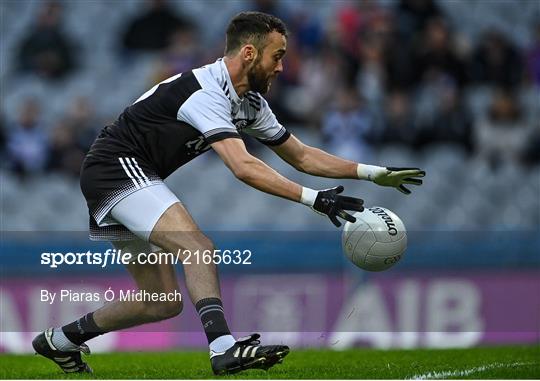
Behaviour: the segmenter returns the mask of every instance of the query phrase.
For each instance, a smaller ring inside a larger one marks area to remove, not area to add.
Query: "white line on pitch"
[[[523,362],[515,362],[513,363],[494,363],[462,370],[449,371],[431,372],[413,376],[407,379],[419,380],[432,379],[443,379],[451,377],[465,377],[475,373],[482,372],[487,370],[503,368],[510,368],[533,365],[538,363],[530,362],[527,363]]]

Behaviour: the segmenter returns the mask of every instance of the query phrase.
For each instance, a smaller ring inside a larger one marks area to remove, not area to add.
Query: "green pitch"
[[[293,350],[285,359],[283,364],[277,365],[268,371],[254,370],[223,378],[260,379],[368,379],[386,378],[397,379],[419,378],[424,379],[456,378],[463,379],[536,379],[540,378],[540,346],[514,346],[448,350],[393,350],[385,351],[364,349],[341,351],[317,350]],[[140,352],[138,353],[122,353],[96,354],[85,357],[94,370],[94,375],[65,375],[50,361],[34,355],[0,355],[0,379],[87,379],[91,378],[106,379],[190,379],[215,378],[210,370],[207,352]]]

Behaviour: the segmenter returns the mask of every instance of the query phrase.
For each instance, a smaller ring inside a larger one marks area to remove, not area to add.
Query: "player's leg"
[[[62,327],[48,329],[36,337],[33,342],[36,352],[54,361],[67,373],[72,372],[91,372],[90,367],[81,359],[81,352],[90,353],[84,342],[107,332],[126,328],[169,318],[178,315],[182,309],[182,302],[180,298],[172,301],[116,301],[108,304]],[[177,292],[180,296],[175,270],[173,264],[139,264],[134,262],[129,264],[127,268],[140,290],[144,290],[150,293],[164,293]],[[149,253],[153,248],[146,242],[139,239],[130,241],[115,242],[114,246],[124,252],[135,253]]]
[[[91,312],[69,324],[58,328],[49,328],[36,337],[32,343],[36,352],[50,359],[56,363],[66,372],[87,372],[91,369],[81,359],[81,352],[90,352],[84,342],[99,335],[111,330],[125,328],[147,322],[160,320],[178,314],[182,308],[180,299],[173,302],[142,303],[136,302],[117,302],[106,305],[100,309],[96,316]],[[151,245],[147,242],[149,233],[163,212],[172,204],[179,201],[165,185],[161,185],[140,189],[126,196],[112,208],[111,213],[114,217],[115,210],[119,211],[119,217],[127,216],[126,227],[130,228],[135,232],[149,232],[141,234],[141,238],[130,241],[124,250],[132,253],[151,252]],[[128,268],[139,287],[158,292],[170,292],[178,289],[173,264],[155,265],[129,265]],[[124,227],[121,236],[126,233]],[[132,223],[139,220],[139,224]],[[119,224],[124,222],[118,219]]]
[[[201,231],[189,213],[181,203],[175,203],[163,213],[153,229],[149,237],[150,242],[162,248],[166,251],[178,254],[184,269],[186,284],[191,300],[195,304],[200,300],[206,298],[221,298],[217,268],[213,261],[209,263],[204,263],[201,256],[188,255],[198,250],[202,253],[204,250],[213,251],[214,246],[210,239]]]
[[[175,203],[166,210],[156,223],[149,237],[151,243],[160,247],[165,251],[177,254],[184,270],[186,284],[190,298],[200,315],[211,350],[221,352],[231,347],[236,342],[231,334],[224,316],[216,265],[212,261],[205,263],[200,256],[188,255],[197,251],[201,253],[207,250],[212,251],[214,247],[210,239],[202,233],[188,212],[181,203]]]
[[[185,261],[187,252],[202,251],[208,250],[212,252],[214,247],[210,239],[202,233],[185,208],[179,203],[175,203],[160,217],[150,236],[150,242],[161,247],[166,251],[179,253],[183,264],[186,282],[190,297],[198,312],[207,337],[211,353],[212,368],[215,374],[226,374],[235,373],[245,369],[258,368],[267,369],[279,362],[288,354],[289,350],[287,346],[279,345],[261,346],[258,340],[259,335],[255,334],[243,339],[235,340],[230,333],[223,311],[223,307],[220,296],[220,291],[217,268],[213,261],[206,263],[199,257],[191,257],[189,261]]]
[[[181,298],[168,301],[116,301],[106,304],[97,310],[86,315],[79,319],[60,328],[56,328],[52,343],[61,350],[74,350],[81,344],[103,333],[128,328],[139,325],[171,318],[179,314],[183,306]],[[140,264],[135,260],[126,266],[137,285],[139,289],[151,293],[175,293],[180,295],[174,265],[170,263]],[[125,253],[149,253],[154,251],[150,244],[139,239],[129,241],[113,242],[115,248],[120,249]]]
[[[216,267],[213,263],[206,264],[202,261],[193,260],[184,264],[188,290],[200,316],[213,354],[212,365],[215,374],[232,373],[249,368],[261,368],[266,369],[278,362],[288,353],[288,346],[260,346],[255,336],[243,340],[235,341],[230,332],[226,323],[220,298],[219,285]],[[110,212],[113,218],[144,240],[148,240],[161,247],[167,252],[180,253],[182,260],[186,250],[213,250],[213,244],[198,228],[189,214],[170,190],[163,184],[138,190],[119,201]],[[116,328],[134,324],[140,320],[129,315],[138,313],[140,306],[113,304],[111,310],[105,308],[97,316],[97,320],[103,327],[98,325],[92,312],[72,323],[69,331],[74,331],[76,337],[66,340],[73,343],[79,343],[105,332],[105,327]],[[74,350],[60,353],[71,368],[68,369],[53,358],[57,352],[43,355],[52,359],[66,371],[88,371],[87,365],[80,360],[80,353],[89,347],[82,344]],[[46,335],[52,330],[48,330],[35,339],[50,346],[52,339]],[[171,312],[165,311],[164,316]]]
[[[105,305],[93,313],[93,318],[96,324],[101,330],[106,332],[124,329],[142,324],[164,320],[176,316],[181,313],[183,306],[182,302],[179,298],[171,301],[115,301]],[[126,266],[135,281],[139,290],[143,290],[149,293],[173,293],[180,294],[174,265],[169,263],[143,264],[134,261]],[[129,241],[114,242],[115,248],[120,249],[124,252],[135,253],[147,253],[156,251],[149,244],[141,240]]]

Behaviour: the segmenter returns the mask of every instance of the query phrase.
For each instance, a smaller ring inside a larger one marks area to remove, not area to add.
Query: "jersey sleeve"
[[[199,90],[190,96],[180,107],[177,114],[177,119],[187,123],[202,133],[207,142],[210,144],[226,138],[241,138],[231,120],[230,104],[227,98],[221,93],[204,90]]]
[[[282,144],[290,137],[290,133],[280,124],[270,108],[266,100],[262,96],[258,95],[260,108],[255,122],[245,129],[243,131],[252,136],[265,145],[274,146]]]

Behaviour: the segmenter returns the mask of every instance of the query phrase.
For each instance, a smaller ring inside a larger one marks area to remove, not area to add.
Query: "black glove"
[[[344,196],[339,196],[338,194],[343,192],[344,188],[342,185],[334,188],[318,191],[318,193],[312,208],[315,211],[321,214],[327,215],[336,227],[340,227],[341,224],[337,217],[338,216],[352,223],[356,222],[356,218],[344,211],[346,210],[350,210],[362,212],[364,209],[363,205],[364,201],[362,199]]]

